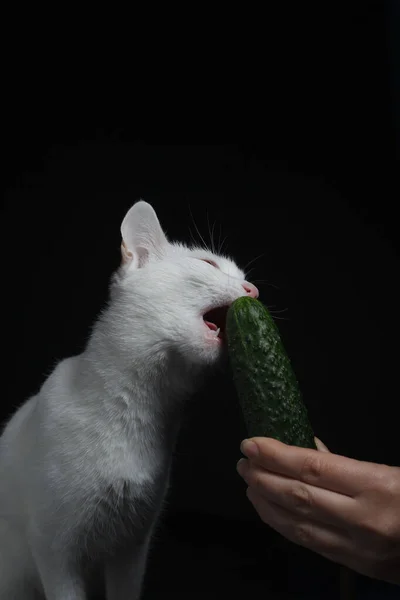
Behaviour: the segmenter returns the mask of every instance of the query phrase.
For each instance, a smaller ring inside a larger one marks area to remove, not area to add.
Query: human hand
[[[320,451],[289,446],[271,438],[255,437],[250,440],[256,444],[257,454],[252,454],[247,439],[242,443],[241,450],[249,459],[241,459],[238,464],[238,471],[248,485],[247,496],[263,522],[270,526],[293,542],[308,548],[335,562],[346,566],[364,575],[394,583],[400,584],[400,468],[356,460],[333,454],[317,439],[317,446]]]

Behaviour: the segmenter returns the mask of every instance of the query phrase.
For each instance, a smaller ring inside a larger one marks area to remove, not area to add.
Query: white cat
[[[122,224],[122,264],[112,278],[109,303],[95,324],[83,354],[60,362],[35,396],[23,404],[7,424],[0,438],[0,600],[31,600],[44,597],[48,600],[87,600],[92,580],[101,581],[108,600],[135,600],[139,598],[150,540],[167,490],[172,455],[179,427],[182,401],[193,392],[208,369],[217,364],[224,352],[223,330],[226,307],[241,295],[259,296],[257,288],[246,281],[243,273],[232,260],[202,249],[168,241],[151,206],[140,200],[128,211]]]

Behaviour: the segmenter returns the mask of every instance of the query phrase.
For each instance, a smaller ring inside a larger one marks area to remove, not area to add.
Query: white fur
[[[203,323],[202,315],[209,308],[230,302],[245,294],[243,272],[229,259],[199,248],[190,248],[167,240],[151,206],[141,200],[130,209],[121,225],[123,262],[112,278],[109,303],[94,326],[84,353],[61,361],[44,383],[38,394],[23,404],[7,424],[0,439],[0,600],[31,600],[44,597],[48,600],[83,600],[87,598],[87,586],[103,573],[108,600],[135,600],[139,598],[149,544],[167,490],[172,453],[178,430],[181,403],[195,388],[207,369],[214,366],[221,357],[221,345]],[[199,259],[210,259],[219,264],[217,268]]]

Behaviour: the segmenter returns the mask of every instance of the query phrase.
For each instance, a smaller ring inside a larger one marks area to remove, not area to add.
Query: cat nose
[[[246,281],[246,282],[243,283],[242,286],[246,292],[247,295],[253,298],[258,298],[259,296],[259,292],[258,288],[254,285]]]

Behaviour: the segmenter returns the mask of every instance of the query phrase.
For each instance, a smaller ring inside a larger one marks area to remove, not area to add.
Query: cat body
[[[150,542],[167,492],[173,451],[179,429],[183,402],[195,391],[207,371],[214,368],[224,354],[223,328],[226,309],[237,297],[245,295],[257,296],[258,292],[232,260],[203,249],[169,242],[162,230],[155,212],[149,204],[139,200],[128,212],[122,224],[122,264],[111,280],[109,302],[94,325],[83,354],[60,361],[37,394],[26,401],[7,423],[0,438],[0,600],[87,600],[93,583],[102,584],[107,600],[139,600]]]

